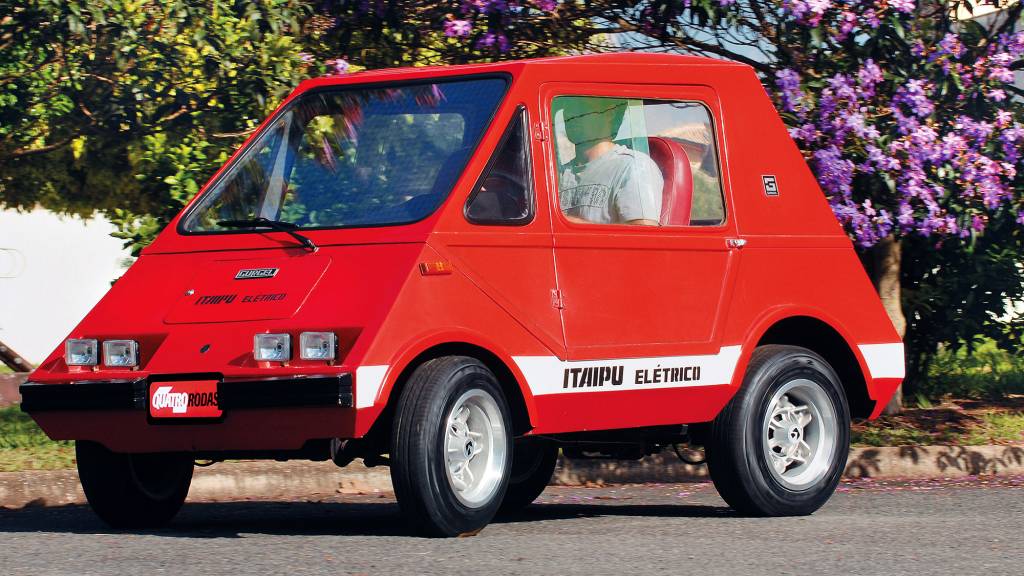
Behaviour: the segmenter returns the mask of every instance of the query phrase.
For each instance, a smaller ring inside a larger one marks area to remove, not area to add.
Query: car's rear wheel
[[[508,487],[500,509],[501,513],[514,513],[534,502],[549,484],[556,466],[559,452],[558,444],[541,438],[524,437],[515,441],[513,453],[511,474]]]
[[[155,528],[167,524],[179,511],[188,494],[195,463],[190,455],[177,453],[131,454],[114,453],[96,442],[78,441],[76,445],[77,468],[84,493],[93,511],[105,522],[114,528]]]
[[[450,356],[431,360],[418,367],[410,377],[398,402],[392,433],[391,475],[396,496],[403,515],[422,533],[433,536],[451,536],[475,533],[488,524],[501,504],[509,479],[512,451],[512,437],[508,407],[500,387],[491,371],[478,361],[467,357]]]
[[[850,415],[845,393],[835,372],[822,357],[809,350],[793,346],[770,345],[760,347],[753,353],[741,389],[713,422],[707,449],[707,462],[712,480],[724,500],[739,513],[762,516],[809,515],[824,504],[833,493],[844,470],[849,449]]]

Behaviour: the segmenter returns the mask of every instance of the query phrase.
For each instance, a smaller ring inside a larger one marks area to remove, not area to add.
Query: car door
[[[502,128],[501,136],[474,183],[452,232],[434,233],[435,240],[443,243],[462,271],[485,293],[514,318],[551,353],[564,356],[561,319],[552,299],[555,287],[553,252],[547,197],[535,192],[547,187],[536,182],[535,176],[543,174],[533,168],[543,152],[531,145],[529,112],[525,106],[518,106],[510,118],[496,120]],[[519,347],[512,342],[502,343],[520,354]]]
[[[556,277],[568,360],[650,359],[651,371],[663,365],[663,360],[696,357],[738,356],[738,349],[721,350],[720,333],[739,259],[734,219],[726,201],[729,190],[718,101],[712,89],[699,86],[629,86],[625,85],[549,83],[541,90],[541,107],[547,129],[546,156],[549,162]],[[603,135],[577,123],[597,120],[603,113],[614,117],[599,120],[611,128],[609,153],[596,154],[594,141]],[[627,372],[622,391],[654,378],[650,372]],[[692,372],[662,375],[682,385],[727,383],[694,381]],[[664,182],[684,191],[688,177],[691,197],[673,196]],[[630,162],[633,168],[620,169],[606,155]],[[662,192],[661,205],[650,206],[656,188]],[[659,183],[651,165],[664,174]]]

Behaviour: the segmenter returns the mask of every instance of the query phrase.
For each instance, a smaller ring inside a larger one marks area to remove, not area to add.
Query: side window
[[[658,226],[716,225],[724,222],[724,208],[718,169],[718,160],[711,117],[706,107],[700,103],[596,97],[565,96],[554,98],[552,109],[559,181],[559,203],[564,214],[570,221],[606,224]]]
[[[671,225],[712,226],[724,223],[725,213],[716,140],[711,116],[705,104],[694,102],[645,101],[644,112],[647,120],[648,140],[653,145],[664,149],[663,157],[679,155],[689,166],[689,183],[679,173],[675,173],[675,191],[665,191],[673,194],[677,213],[667,215]],[[655,156],[661,166],[668,164],[667,160]],[[682,197],[690,193],[689,203]],[[688,216],[684,208],[688,203]]]
[[[525,109],[520,109],[511,121],[482,176],[467,201],[465,213],[467,219],[476,224],[520,225],[530,222],[533,214],[533,201],[532,180],[528,155],[529,145],[526,130],[527,123]]]

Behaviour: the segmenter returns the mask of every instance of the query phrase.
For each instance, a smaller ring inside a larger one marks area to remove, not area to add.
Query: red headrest
[[[684,226],[689,225],[693,190],[692,174],[688,156],[681,144],[667,138],[659,137],[648,137],[649,155],[661,170],[664,181],[662,207],[660,221],[660,225],[669,225]]]

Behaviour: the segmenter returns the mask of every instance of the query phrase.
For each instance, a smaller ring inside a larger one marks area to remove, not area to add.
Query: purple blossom
[[[817,136],[817,129],[814,124],[807,123],[797,128],[790,128],[789,133],[793,139],[807,142],[811,142],[815,140]]]
[[[851,78],[844,74],[837,74],[828,80],[829,87],[832,89],[836,97],[844,99],[856,99],[856,92]]]
[[[912,13],[916,6],[914,0],[889,0],[889,5],[896,10],[903,13],[908,14]]]
[[[859,86],[863,89],[869,89],[873,90],[876,85],[884,80],[884,76],[880,67],[873,60],[868,58],[857,73]]]
[[[813,152],[813,156],[819,181],[825,188],[843,197],[848,197],[852,191],[852,183],[855,167],[852,161],[844,157],[838,147],[830,146]]]
[[[938,44],[937,54],[942,55],[948,55],[954,58],[960,58],[965,49],[962,43],[957,35],[953,33],[947,33]]]
[[[910,79],[905,85],[898,88],[893,98],[893,105],[903,105],[909,108],[917,117],[922,118],[931,115],[934,110],[934,105],[931,100],[927,91],[930,87],[924,80],[914,79]]]
[[[332,69],[331,74],[338,75],[343,75],[348,73],[350,64],[345,59],[341,58],[328,60],[324,63]]]
[[[1006,67],[1002,66],[997,66],[992,68],[989,74],[990,78],[996,82],[1013,83],[1015,79],[1013,71]]]
[[[504,52],[509,49],[509,42],[507,37],[503,34],[490,31],[481,36],[476,45],[481,48],[492,47],[496,47],[499,51]]]
[[[820,15],[832,7],[832,0],[807,0],[807,4],[808,8],[813,14]]]
[[[551,12],[556,9],[558,4],[557,0],[537,0],[536,5],[542,10],[547,12]]]
[[[314,55],[304,52],[299,52],[298,57],[301,62],[307,64],[314,62]]]
[[[461,19],[451,19],[444,22],[444,32],[447,37],[466,37],[471,33],[473,25],[469,20]]]
[[[784,69],[776,72],[775,75],[776,84],[781,92],[780,96],[784,110],[792,112],[796,111],[803,96],[800,87],[800,77],[798,73],[791,69]]]

